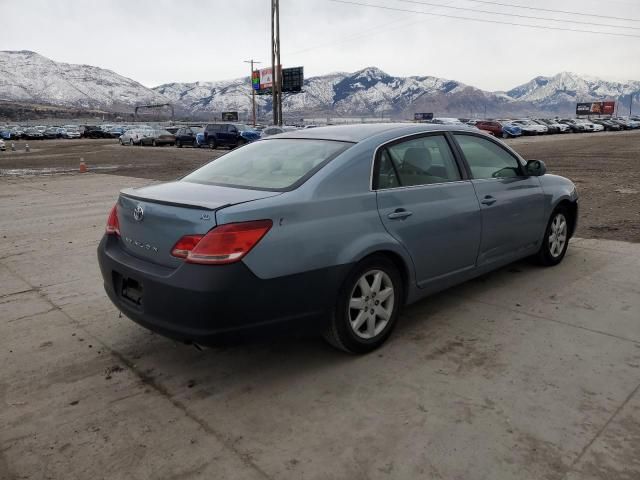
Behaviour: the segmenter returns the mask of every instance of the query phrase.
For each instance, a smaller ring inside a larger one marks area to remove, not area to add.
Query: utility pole
[[[251,72],[250,75],[250,80],[252,96],[252,121],[254,128],[256,125],[256,107],[255,90],[253,84],[254,64],[263,63],[252,59],[244,61],[244,63],[250,63]]]
[[[630,93],[630,103],[629,116],[631,119],[632,114],[633,98],[633,93]]]
[[[280,43],[279,20],[279,0],[271,0],[271,27],[272,47],[271,51],[272,55],[272,93],[273,115],[274,125],[282,125],[281,83],[279,67],[280,67]]]

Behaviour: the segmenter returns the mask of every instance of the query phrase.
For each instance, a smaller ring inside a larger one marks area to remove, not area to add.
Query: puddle
[[[0,169],[0,177],[30,176],[49,175],[66,174],[79,173],[78,167],[73,168],[69,167],[52,167],[48,168],[27,168],[5,169]],[[89,172],[98,171],[104,171],[115,170],[119,168],[119,166],[111,165],[103,165],[99,166],[94,166],[89,168]]]

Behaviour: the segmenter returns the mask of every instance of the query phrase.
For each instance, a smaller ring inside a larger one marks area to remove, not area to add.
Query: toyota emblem
[[[139,222],[143,220],[144,215],[144,211],[141,205],[138,205],[133,211],[133,216],[135,220]]]

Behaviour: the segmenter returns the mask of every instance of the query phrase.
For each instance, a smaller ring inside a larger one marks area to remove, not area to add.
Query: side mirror
[[[546,172],[546,166],[544,162],[539,160],[528,160],[525,168],[528,175],[533,176],[543,176]]]

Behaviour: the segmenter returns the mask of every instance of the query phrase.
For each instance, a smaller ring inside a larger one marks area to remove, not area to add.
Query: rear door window
[[[385,148],[380,155],[378,169],[377,188],[393,188],[399,186],[414,186],[457,181],[461,180],[460,173],[446,138],[441,134],[421,137],[397,143]]]

